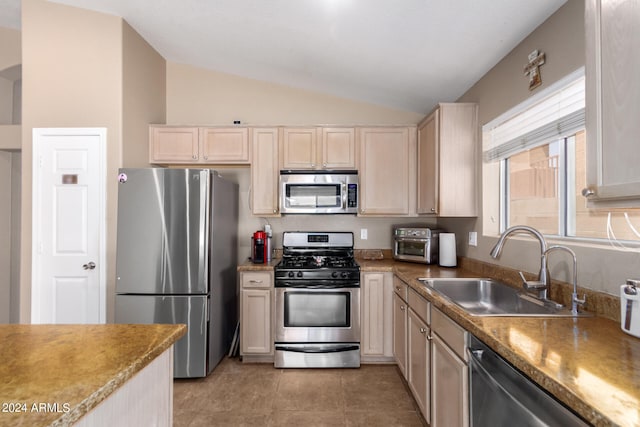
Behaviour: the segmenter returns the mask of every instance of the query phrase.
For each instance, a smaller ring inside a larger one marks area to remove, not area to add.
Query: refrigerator
[[[206,377],[220,361],[229,348],[238,318],[236,277],[237,257],[238,185],[222,178],[216,171],[208,169],[123,168],[119,170],[117,231],[115,323],[140,324],[163,323],[187,325],[188,331],[174,346],[174,378]]]

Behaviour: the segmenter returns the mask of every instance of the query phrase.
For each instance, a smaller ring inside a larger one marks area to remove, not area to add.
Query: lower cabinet
[[[273,272],[240,272],[240,351],[242,356],[273,356],[274,340],[272,330],[272,312]]]
[[[407,354],[408,358],[407,381],[417,403],[426,421],[430,421],[430,340],[431,340],[429,327],[410,307],[408,310],[408,350]]]
[[[361,278],[361,362],[393,362],[393,323],[392,314],[393,274],[389,272],[364,272]]]
[[[396,362],[405,379],[422,414],[431,427],[440,427],[457,426],[465,427],[469,425],[469,379],[466,352],[468,341],[468,332],[439,310],[434,307],[424,298],[395,275],[393,281],[393,349]]]
[[[468,333],[439,310],[434,309],[432,313],[431,368],[431,427],[437,427],[458,426],[465,427],[469,425],[469,376],[465,348],[467,347]]]

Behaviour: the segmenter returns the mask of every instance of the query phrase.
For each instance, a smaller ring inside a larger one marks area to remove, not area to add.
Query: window
[[[586,142],[584,126],[584,71],[580,70],[483,127],[484,162],[500,162],[501,210],[500,231],[514,225],[528,225],[540,230],[543,234],[565,237],[608,239],[618,245],[624,246],[624,241],[640,239],[640,211],[618,212],[594,211],[586,208],[586,201],[580,193],[586,186]]]

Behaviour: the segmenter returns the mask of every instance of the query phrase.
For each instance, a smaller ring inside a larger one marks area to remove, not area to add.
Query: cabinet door
[[[362,273],[361,312],[361,354],[363,361],[393,361],[392,337],[393,333],[392,306],[392,273]]]
[[[323,169],[356,169],[356,153],[355,128],[321,128],[322,166]]]
[[[431,369],[431,427],[465,426],[469,426],[468,377],[468,368],[464,361],[455,354],[437,334],[432,334],[431,347],[432,364]]]
[[[438,174],[437,149],[439,114],[439,110],[436,110],[421,123],[418,130],[418,172],[418,189],[417,214],[437,214],[438,186]]]
[[[250,192],[251,208],[253,215],[271,216],[278,215],[278,180],[279,176],[278,159],[278,139],[279,132],[277,128],[254,128],[252,131],[252,154],[251,177],[251,187]]]
[[[283,132],[282,157],[282,169],[314,169],[318,167],[317,156],[317,128],[285,128]]]
[[[202,152],[202,160],[207,163],[218,164],[223,164],[227,163],[236,164],[249,164],[250,152],[248,132],[248,128],[202,128],[200,133]]]
[[[640,38],[637,33],[640,22],[640,4],[636,1],[607,2],[600,0],[587,0],[586,5],[586,74],[587,176],[588,188],[594,193],[588,197],[588,207],[640,207],[640,153],[637,140],[640,133],[640,88],[637,75],[640,64]]]
[[[393,328],[394,332],[393,337],[393,342],[394,356],[397,364],[404,377],[407,378],[407,308],[407,304],[398,295],[394,293],[393,298]]]
[[[241,348],[242,354],[272,354],[273,342],[271,331],[271,291],[268,289],[255,289],[251,288],[247,289],[243,288],[241,292]]]
[[[360,128],[359,142],[360,150],[360,214],[368,215],[407,216],[415,209],[415,172],[416,128],[399,127],[397,128]]]
[[[426,421],[430,423],[430,346],[429,342],[430,338],[430,332],[428,327],[412,309],[408,309],[408,341],[407,364],[407,382]]]
[[[196,127],[172,127],[150,126],[149,131],[149,162],[162,164],[171,163],[196,163],[199,159],[199,129]]]

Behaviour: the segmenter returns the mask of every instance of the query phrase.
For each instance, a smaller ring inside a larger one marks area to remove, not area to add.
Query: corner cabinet
[[[477,138],[478,130],[477,105],[473,103],[442,103],[418,125],[417,154],[418,158],[417,173],[417,214],[453,217],[477,217],[477,159],[478,155]]]
[[[640,133],[640,86],[637,75],[640,64],[640,38],[637,33],[640,22],[640,5],[637,1],[607,2],[600,0],[587,0],[585,5],[586,55],[586,89],[587,187],[583,191],[590,208],[640,208],[640,151],[637,140]]]
[[[251,172],[250,205],[251,211],[253,215],[267,216],[279,216],[279,210],[278,186],[279,180],[278,155],[280,129],[275,128],[253,128],[251,132],[251,143],[252,157]]]
[[[243,358],[249,356],[273,356],[274,340],[272,330],[272,323],[273,273],[269,271],[262,271],[258,272],[240,272],[240,351]]]
[[[361,274],[361,362],[366,363],[393,362],[393,321],[392,316],[393,274],[389,272],[366,272]]]
[[[416,149],[416,127],[370,127],[358,129],[359,167],[359,178],[360,182],[359,191],[359,214],[370,216],[409,216],[415,212],[415,193],[416,171],[415,153]]]
[[[188,127],[151,125],[149,129],[149,163],[154,164],[193,164],[197,165],[212,164],[249,164],[250,160],[249,137],[249,129],[245,127]]]

